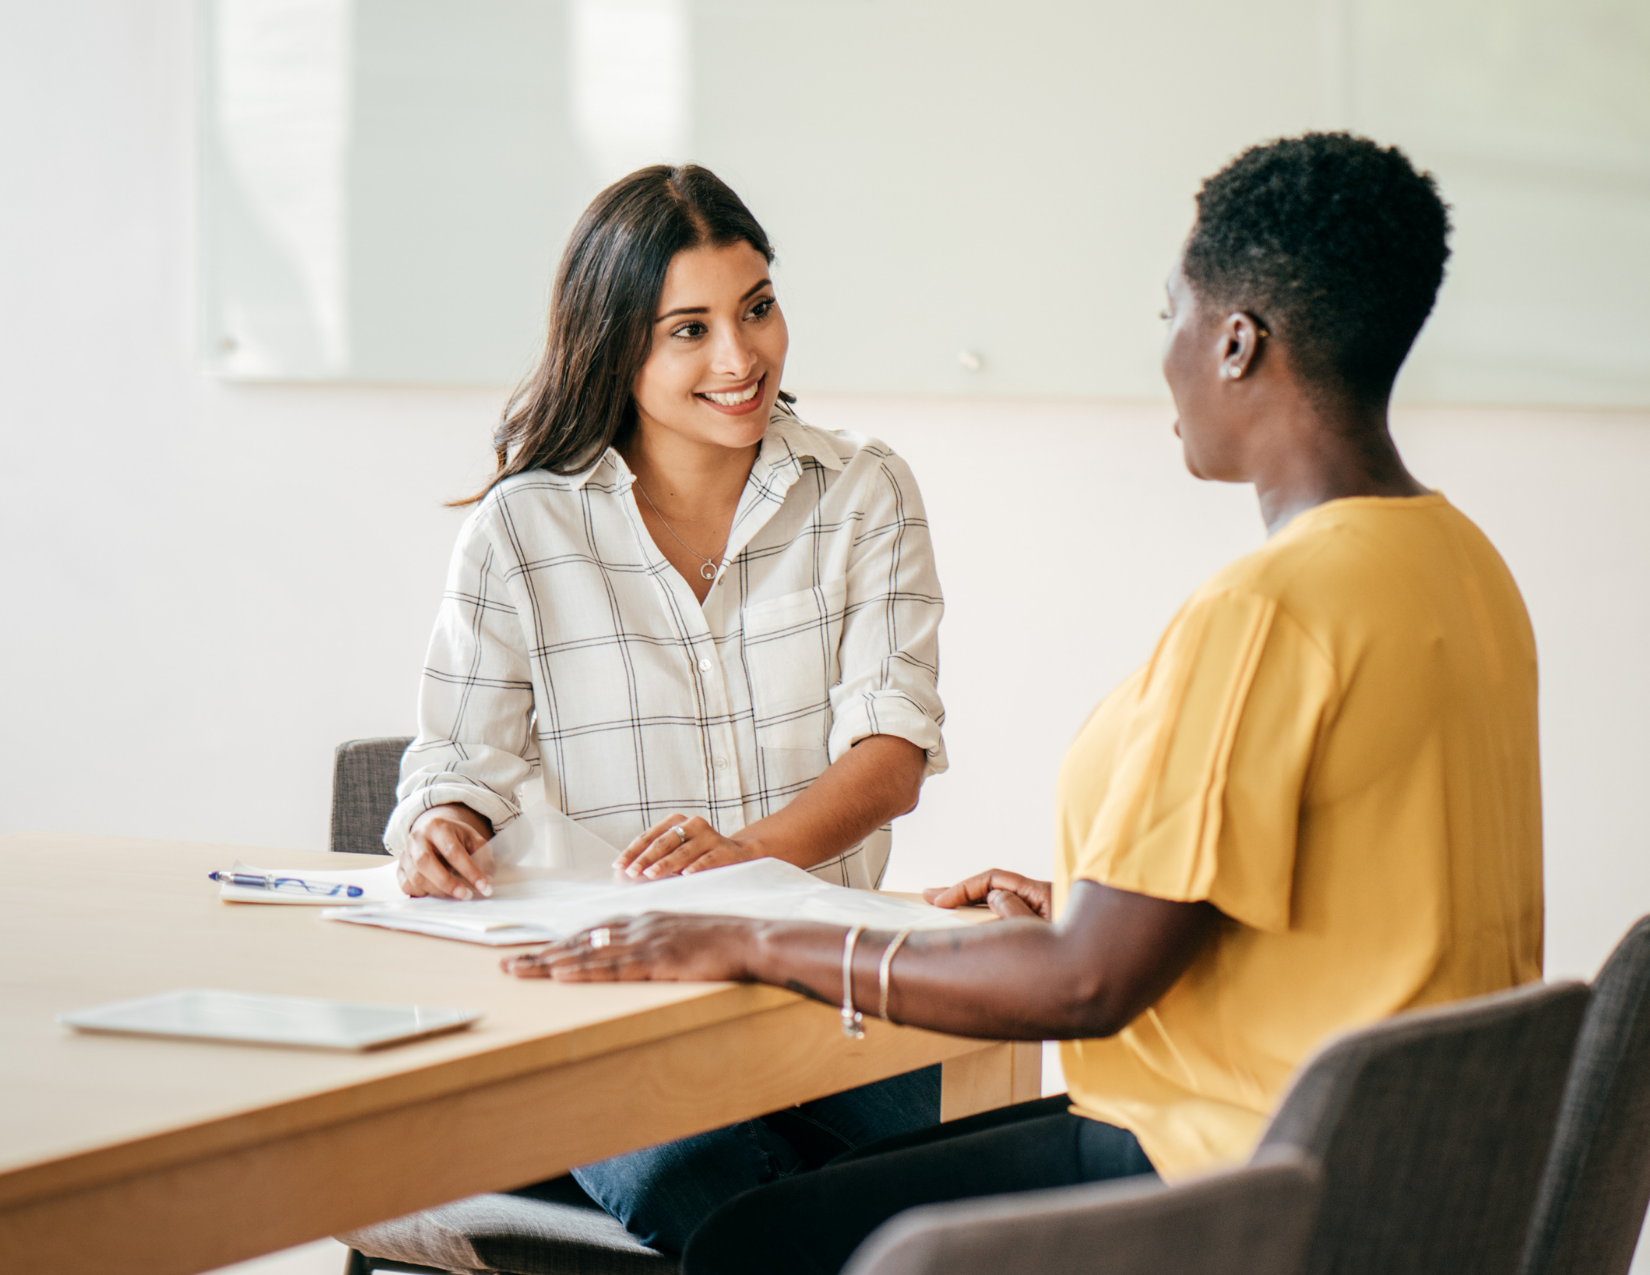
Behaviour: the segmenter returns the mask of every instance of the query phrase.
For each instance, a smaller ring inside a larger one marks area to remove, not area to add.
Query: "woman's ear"
[[[1235,381],[1245,376],[1250,370],[1258,355],[1261,340],[1268,334],[1254,317],[1244,312],[1232,312],[1223,322],[1220,329],[1221,353],[1219,374],[1222,379]]]

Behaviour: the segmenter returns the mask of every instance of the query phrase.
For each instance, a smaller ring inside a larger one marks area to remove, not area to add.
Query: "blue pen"
[[[359,897],[364,893],[361,886],[312,882],[295,877],[282,877],[226,871],[215,871],[208,874],[210,879],[223,883],[242,887],[275,890],[279,889],[298,890],[309,894],[327,897],[342,895],[351,898]]]

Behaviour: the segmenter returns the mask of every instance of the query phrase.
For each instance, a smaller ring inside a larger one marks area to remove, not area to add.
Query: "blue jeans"
[[[763,1117],[576,1168],[572,1174],[584,1190],[643,1243],[667,1253],[680,1254],[690,1234],[717,1209],[741,1193],[822,1165],[840,1154],[885,1138],[938,1124],[940,1113],[940,1067],[934,1066],[807,1103]]]

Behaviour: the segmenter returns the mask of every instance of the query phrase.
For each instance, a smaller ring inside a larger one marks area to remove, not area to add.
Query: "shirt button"
[[[713,666],[711,660],[707,658],[701,658],[698,662],[698,668],[703,672],[707,673],[711,671]]]
[[[724,771],[727,767],[727,758],[720,756],[714,757],[714,766],[717,771]]]

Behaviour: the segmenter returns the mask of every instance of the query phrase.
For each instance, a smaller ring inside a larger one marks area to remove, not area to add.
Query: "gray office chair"
[[[352,740],[339,744],[335,751],[330,830],[330,848],[332,852],[387,854],[382,837],[396,803],[400,762],[407,747],[413,742],[411,737],[378,737]]]
[[[500,1275],[672,1275],[676,1262],[642,1245],[567,1176],[514,1192],[477,1196],[361,1229],[339,1237],[350,1246],[345,1275],[368,1275],[373,1271],[444,1275],[483,1272]],[[381,837],[394,806],[401,758],[411,739],[405,736],[346,741],[335,750],[330,844],[333,852],[387,853]]]
[[[1152,1177],[913,1208],[884,1223],[854,1252],[842,1275],[1002,1275],[1005,1271],[1051,1275],[1297,1275],[1321,1189],[1321,1173],[1311,1159],[1285,1149],[1242,1168],[1167,1187]]]
[[[1215,1272],[1245,1269],[1223,1264],[1223,1245],[1241,1250],[1243,1226],[1300,1227],[1305,1263],[1297,1246],[1264,1258],[1318,1275],[1515,1275],[1588,993],[1580,984],[1530,987],[1399,1016],[1335,1039],[1302,1066],[1263,1136],[1250,1168],[1262,1169],[1280,1154],[1322,1166],[1315,1215],[1285,1218],[1287,1191],[1241,1203],[1242,1177],[1230,1177],[1230,1217],[1189,1213],[1156,1232],[1141,1219],[1142,1265],[1108,1265],[1089,1228],[1105,1225],[1089,1216],[1122,1200],[1163,1199],[1163,1209],[1174,1210],[1176,1197],[1153,1197],[1143,1185],[1118,1186],[1119,1196],[1084,1188],[913,1210],[874,1232],[849,1265],[854,1275],[985,1275],[1018,1270],[1064,1275],[1145,1270]]]
[[[1521,1275],[1624,1275],[1629,1269],[1650,1199],[1650,916],[1633,925],[1593,982],[1591,1000],[1581,1029],[1521,1269]]]
[[[670,1275],[677,1270],[676,1261],[642,1245],[588,1197],[570,1176],[513,1192],[474,1196],[348,1233],[338,1237],[351,1247],[344,1275],[367,1275],[371,1272],[415,1273],[419,1275]]]
[[[1333,1041],[1302,1067],[1263,1136],[1260,1151],[1289,1146],[1321,1163],[1325,1182],[1304,1269],[1319,1275],[1516,1275],[1589,991],[1583,984],[1533,986],[1395,1017]]]

